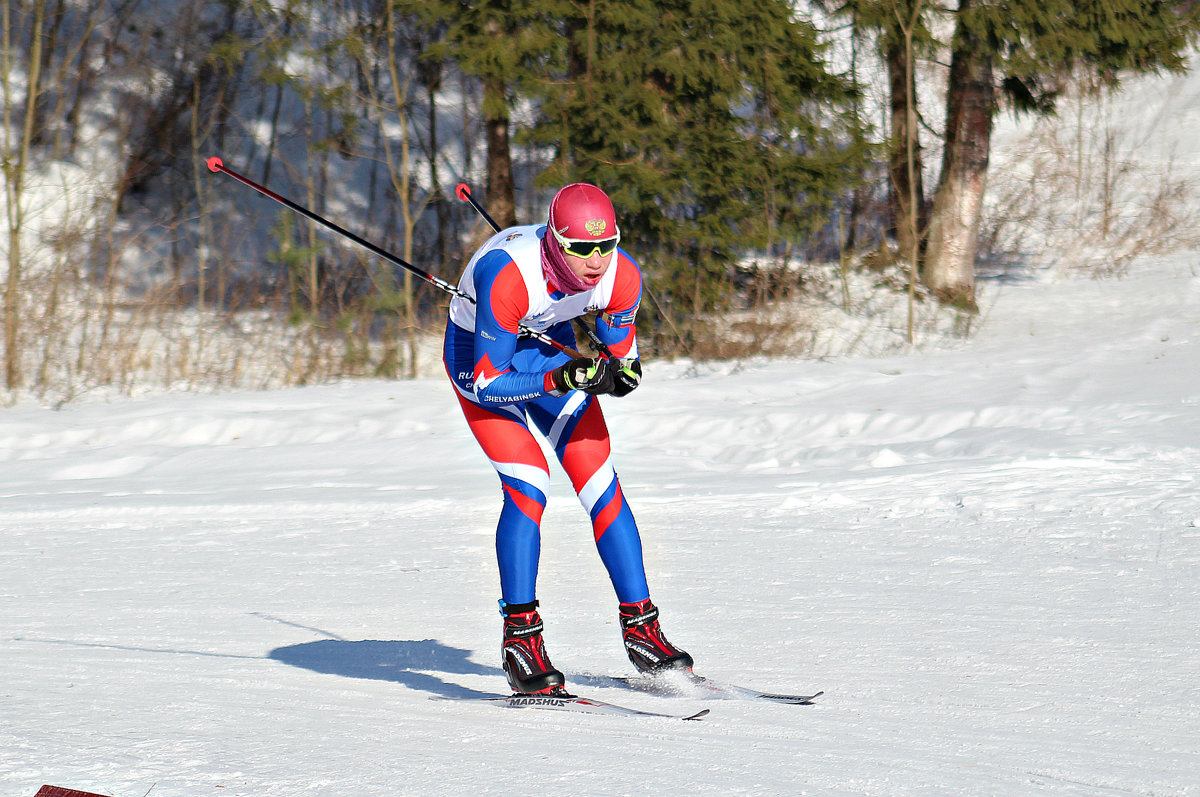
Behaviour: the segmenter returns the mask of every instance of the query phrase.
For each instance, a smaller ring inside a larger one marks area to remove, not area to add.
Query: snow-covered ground
[[[559,472],[545,520],[540,591],[550,653],[577,692],[660,712],[713,709],[702,722],[575,715],[432,698],[503,691],[492,536],[501,493],[443,381],[377,382],[214,396],[187,394],[71,405],[60,411],[23,406],[0,413],[0,707],[0,795],[31,797],[44,782],[118,797],[449,794],[1200,795],[1200,279],[1192,257],[1140,262],[1124,280],[1023,280],[988,285],[983,329],[960,349],[875,359],[769,361],[717,368],[653,363],[639,392],[605,403],[626,492],[643,530],[649,574],[668,636],[695,655],[698,670],[717,678],[778,691],[825,689],[817,705],[802,707],[652,696],[617,686],[609,676],[628,674],[611,595],[581,510]]]

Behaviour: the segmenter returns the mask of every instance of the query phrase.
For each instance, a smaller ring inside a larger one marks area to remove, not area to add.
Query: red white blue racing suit
[[[598,400],[579,390],[555,398],[547,392],[545,373],[568,361],[570,357],[535,339],[518,337],[518,324],[547,334],[570,348],[578,346],[570,321],[590,310],[599,311],[596,333],[617,357],[637,357],[635,318],[640,299],[642,278],[638,265],[621,250],[594,288],[569,295],[548,284],[541,266],[540,239],[547,232],[544,225],[510,227],[496,234],[470,259],[458,287],[477,300],[474,304],[457,296],[452,300],[444,344],[444,361],[470,428],[502,482],[503,506],[497,527],[496,546],[503,603],[520,604],[534,601],[540,548],[540,523],[547,501],[550,480],[547,461],[529,426],[531,421],[551,445],[591,520],[597,549],[621,603],[634,603],[649,597],[638,530],[611,461],[609,435]]]

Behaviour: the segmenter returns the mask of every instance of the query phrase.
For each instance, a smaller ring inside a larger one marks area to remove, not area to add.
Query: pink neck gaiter
[[[551,282],[552,286],[568,294],[577,294],[593,288],[593,284],[586,283],[570,269],[562,249],[554,238],[548,226],[541,241],[541,263],[544,277]]]

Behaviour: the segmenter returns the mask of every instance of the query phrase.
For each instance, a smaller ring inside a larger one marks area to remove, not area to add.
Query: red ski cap
[[[592,241],[619,237],[614,208],[607,194],[595,185],[584,183],[575,183],[564,187],[557,192],[551,203],[548,218],[548,223],[558,241]]]

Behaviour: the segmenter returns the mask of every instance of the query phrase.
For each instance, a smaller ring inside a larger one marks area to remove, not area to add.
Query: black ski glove
[[[617,397],[622,397],[627,395],[639,386],[642,374],[640,360],[635,358],[616,360],[609,364],[613,373],[614,387],[611,394]]]
[[[614,379],[613,372],[608,361],[600,358],[576,358],[547,373],[545,379],[547,392],[555,396],[561,396],[572,390],[580,390],[597,396],[614,392]]]

